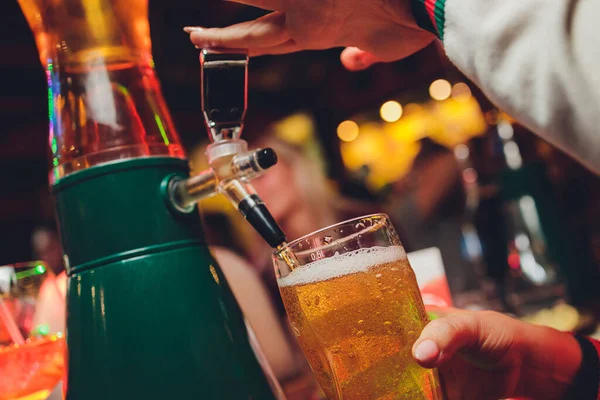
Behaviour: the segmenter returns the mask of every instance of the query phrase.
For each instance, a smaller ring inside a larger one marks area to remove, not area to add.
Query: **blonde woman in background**
[[[258,193],[287,236],[288,240],[293,240],[322,228],[347,219],[380,211],[374,204],[346,198],[339,193],[334,185],[326,177],[318,146],[309,139],[297,144],[281,139],[276,132],[263,137],[251,146],[254,147],[272,147],[278,155],[278,163],[265,174],[253,182]],[[258,237],[247,252],[252,263],[276,294],[276,301],[280,302],[271,259],[272,250]]]

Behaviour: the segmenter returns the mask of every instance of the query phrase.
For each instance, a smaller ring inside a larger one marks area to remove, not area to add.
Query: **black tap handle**
[[[257,151],[256,155],[256,159],[259,166],[264,170],[265,170],[273,166],[277,163],[278,159],[276,152],[271,148],[265,148]]]

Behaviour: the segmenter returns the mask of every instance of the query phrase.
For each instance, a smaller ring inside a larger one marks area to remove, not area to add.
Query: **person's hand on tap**
[[[248,49],[250,55],[281,54],[305,50],[317,50],[338,47],[348,47],[342,54],[342,61],[347,68],[353,70],[363,69],[379,61],[392,61],[404,58],[422,49],[434,40],[434,35],[418,27],[414,19],[409,0],[235,0],[238,2],[268,10],[273,12],[255,20],[223,28],[185,27],[193,43],[200,48]]]

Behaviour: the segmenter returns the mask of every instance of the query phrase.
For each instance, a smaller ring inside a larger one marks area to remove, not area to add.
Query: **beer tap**
[[[173,178],[169,184],[169,195],[174,206],[180,211],[190,212],[198,201],[220,193],[226,196],[236,208],[272,248],[276,248],[286,241],[285,235],[251,185],[251,180],[261,175],[278,161],[275,151],[269,148],[248,151],[247,142],[240,138],[247,106],[248,55],[243,53],[235,53],[202,49],[200,54],[202,108],[211,143],[206,148],[209,168],[187,179]]]

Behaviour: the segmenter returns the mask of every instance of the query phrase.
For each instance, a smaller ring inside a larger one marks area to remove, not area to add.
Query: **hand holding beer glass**
[[[329,399],[358,400],[392,399],[415,400],[442,400],[436,371],[422,368],[412,358],[411,349],[428,320],[416,280],[398,236],[387,216],[379,214],[343,222],[308,235],[281,247],[272,255],[282,297],[293,329],[308,360],[324,392]]]

